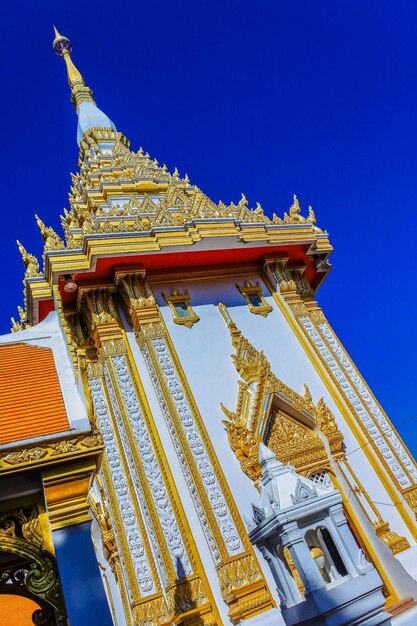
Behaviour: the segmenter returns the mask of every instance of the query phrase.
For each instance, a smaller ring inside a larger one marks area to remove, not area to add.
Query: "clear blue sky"
[[[258,200],[267,211],[282,215],[296,192],[303,207],[314,206],[320,227],[328,229],[335,251],[332,256],[333,271],[318,294],[319,302],[365,377],[396,425],[417,413],[415,356],[417,352],[415,259],[417,215],[417,3],[413,1],[325,0],[203,1],[89,1],[23,1],[7,4],[0,27],[2,97],[0,101],[2,127],[1,260],[4,273],[0,328],[5,333],[22,297],[23,266],[14,241],[19,238],[29,250],[41,256],[41,242],[33,213],[58,230],[61,208],[68,206],[69,172],[77,170],[76,119],[69,97],[63,62],[51,52],[52,23],[73,40],[73,57],[101,107],[131,140],[134,150],[141,145],[154,157],[188,176],[215,200],[237,201],[243,191],[253,207]],[[417,456],[416,419],[398,428],[413,452]]]

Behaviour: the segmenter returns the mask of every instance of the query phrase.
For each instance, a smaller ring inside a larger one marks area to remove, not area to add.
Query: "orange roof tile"
[[[0,596],[0,608],[1,622],[2,626],[33,626],[32,616],[35,611],[40,609],[40,606],[36,604],[33,600],[17,595],[5,594]]]
[[[52,350],[48,348],[19,343],[0,345],[0,444],[7,443],[29,438],[42,436],[69,430],[69,426],[58,376],[55,366]]]

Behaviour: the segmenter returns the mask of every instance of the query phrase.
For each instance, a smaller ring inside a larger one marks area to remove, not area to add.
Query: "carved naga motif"
[[[27,252],[23,245],[17,240],[17,244],[22,257],[23,262],[25,267],[25,278],[39,277],[43,275],[40,271],[39,267],[39,263],[35,256]]]
[[[39,227],[44,245],[44,251],[53,250],[59,250],[64,249],[64,243],[62,239],[58,235],[51,227],[46,227],[42,220],[35,214],[35,218]]]

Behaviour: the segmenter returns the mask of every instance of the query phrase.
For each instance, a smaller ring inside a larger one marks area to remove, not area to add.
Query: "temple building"
[[[302,210],[295,195],[288,212],[268,217],[260,205],[250,208],[244,195],[236,204],[215,203],[176,169],[172,172],[143,150],[132,152],[129,141],[97,104],[71,58],[71,41],[56,31],[52,49],[65,63],[73,103],[77,112],[78,172],[72,175],[68,209],[62,217],[63,238],[36,216],[44,246],[42,264],[18,242],[24,265],[24,304],[10,334],[0,336],[0,621],[3,626],[155,626],[172,624],[216,626],[239,624],[246,626],[400,626],[417,624],[417,464],[340,342],[315,297],[331,268],[329,234],[317,226],[313,209]]]

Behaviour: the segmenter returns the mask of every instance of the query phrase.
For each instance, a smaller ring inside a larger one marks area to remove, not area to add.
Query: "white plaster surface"
[[[397,560],[401,563],[408,573],[417,581],[417,546],[415,545],[408,549],[396,555]],[[417,625],[417,619],[416,622]]]
[[[79,145],[85,132],[90,128],[107,128],[113,130],[117,130],[114,124],[107,115],[96,106],[94,102],[90,102],[86,101],[81,103],[78,108],[77,141]]]
[[[287,385],[302,395],[304,383],[308,384],[315,402],[322,396],[333,413],[344,436],[349,460],[367,492],[377,504],[383,518],[390,523],[391,529],[408,539],[411,545],[415,544],[411,534],[396,509],[391,499],[358,443],[343,416],[329,394],[321,378],[260,277],[248,275],[234,278],[221,278],[214,280],[173,282],[152,286],[155,296],[164,318],[222,467],[241,514],[247,518],[251,517],[250,501],[254,499],[250,494],[257,494],[250,479],[244,475],[230,447],[222,421],[226,418],[220,408],[220,401],[230,410],[234,410],[236,401],[238,374],[230,356],[234,353],[228,329],[217,307],[219,302],[223,302],[227,307],[234,322],[256,349],[264,351],[275,374]],[[174,323],[171,312],[162,295],[163,290],[168,293],[175,287],[181,291],[188,289],[191,296],[191,305],[201,320],[190,329]],[[236,283],[243,284],[244,280],[259,281],[263,286],[263,295],[274,310],[265,318],[251,313],[243,297],[236,287]],[[384,551],[383,543],[375,538],[375,549]],[[375,537],[373,529],[369,530]]]
[[[417,622],[417,607],[415,607],[410,610],[398,616],[399,617],[392,618],[392,626],[416,626]]]

